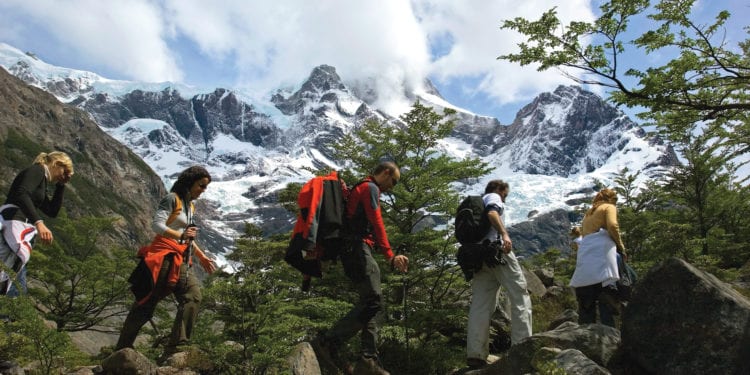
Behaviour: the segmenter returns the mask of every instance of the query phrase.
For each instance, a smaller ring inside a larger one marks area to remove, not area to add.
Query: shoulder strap
[[[175,206],[166,221],[166,225],[168,225],[172,223],[179,215],[182,209],[182,199],[175,193],[171,193],[175,198]],[[191,201],[191,211],[194,211],[193,203]]]

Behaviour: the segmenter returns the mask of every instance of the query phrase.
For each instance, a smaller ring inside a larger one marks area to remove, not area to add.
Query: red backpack
[[[297,201],[299,209],[289,245],[284,259],[289,264],[303,273],[305,279],[303,289],[309,288],[310,277],[322,277],[321,261],[335,261],[343,245],[346,201],[348,190],[344,181],[340,179],[336,171],[332,171],[329,175],[315,177],[306,182],[300,190]]]

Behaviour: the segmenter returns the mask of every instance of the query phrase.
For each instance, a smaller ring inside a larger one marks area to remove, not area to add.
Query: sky
[[[172,81],[209,89],[220,87],[239,89],[262,96],[280,87],[293,87],[302,83],[316,65],[333,65],[344,80],[373,82],[383,97],[419,87],[427,77],[450,103],[478,114],[496,117],[505,124],[512,122],[517,111],[540,93],[553,90],[559,84],[575,84],[555,69],[543,72],[498,59],[500,55],[514,52],[522,37],[513,31],[499,29],[503,20],[518,17],[534,19],[555,6],[562,21],[593,20],[600,1],[578,0],[286,0],[108,0],[0,0],[0,40],[24,51],[31,51],[49,64],[91,71],[108,78],[152,82]],[[733,12],[727,37],[746,39],[748,35],[742,29],[750,15],[750,4],[734,0],[699,0],[694,10],[696,17],[714,16],[719,8]],[[655,63],[670,56],[653,55],[628,57],[633,64]]]

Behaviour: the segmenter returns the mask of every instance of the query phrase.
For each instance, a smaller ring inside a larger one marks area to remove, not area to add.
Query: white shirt
[[[483,196],[483,200],[485,207],[496,211],[500,216],[505,225],[505,221],[504,212],[505,208],[504,203],[501,198],[499,194],[495,193],[490,193]],[[491,241],[495,241],[499,239],[497,231],[494,226],[490,225],[490,229],[488,233],[484,239],[488,239]]]

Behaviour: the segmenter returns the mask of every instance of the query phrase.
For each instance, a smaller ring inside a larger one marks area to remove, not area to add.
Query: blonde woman
[[[615,312],[611,302],[616,292],[615,284],[619,277],[617,262],[617,253],[621,253],[622,258],[627,259],[624,246],[620,235],[616,204],[617,200],[616,192],[611,189],[602,189],[593,199],[592,206],[585,215],[581,227],[582,240],[580,242],[576,260],[576,268],[569,285],[575,287],[579,308],[579,324],[596,323],[596,312],[598,303],[601,323],[614,327],[614,320],[612,316]]]
[[[33,240],[37,235],[43,243],[48,244],[53,241],[53,235],[42,219],[40,212],[50,217],[56,217],[62,205],[63,195],[66,185],[74,174],[73,164],[70,157],[65,152],[56,151],[48,153],[40,153],[35,159],[33,164],[19,173],[12,183],[5,204],[0,207],[0,212],[2,216],[3,234],[7,248],[0,249],[0,256],[5,266],[10,268],[17,273],[16,280],[19,286],[11,288],[12,281],[8,274],[0,271],[0,294],[15,295],[26,292],[25,265],[30,258]],[[48,185],[52,183],[56,184],[51,198],[47,195]]]

